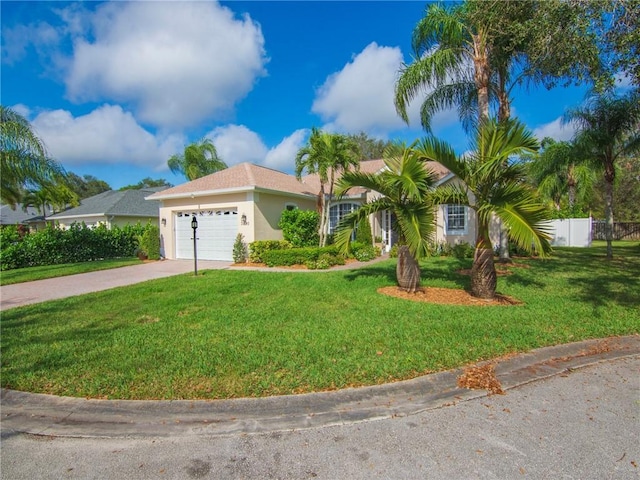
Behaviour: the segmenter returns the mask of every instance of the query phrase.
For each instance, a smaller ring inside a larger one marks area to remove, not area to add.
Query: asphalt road
[[[640,477],[640,356],[634,355],[593,364],[507,390],[505,395],[479,397],[410,415],[318,428],[282,431],[258,434],[204,435],[182,435],[141,438],[77,438],[38,436],[3,430],[0,446],[1,479],[267,479],[378,479],[636,479]]]

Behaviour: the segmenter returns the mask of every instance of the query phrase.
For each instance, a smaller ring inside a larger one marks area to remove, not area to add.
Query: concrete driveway
[[[192,260],[165,260],[118,268],[66,276],[5,286],[0,287],[0,311],[15,307],[105,290],[117,287],[139,283],[149,280],[191,272],[194,270],[194,264]],[[198,270],[217,269],[224,269],[230,266],[232,262],[214,261],[198,261]]]

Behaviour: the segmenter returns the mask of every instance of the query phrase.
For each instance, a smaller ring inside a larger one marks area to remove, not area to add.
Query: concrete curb
[[[415,379],[383,385],[309,394],[250,399],[187,401],[153,401],[93,400],[28,393],[1,389],[2,431],[65,437],[133,438],[200,435],[207,436],[220,436],[288,431],[354,423],[415,414],[426,410],[450,405],[488,395],[485,391],[461,389],[455,384],[463,368],[424,376]],[[496,375],[505,390],[604,361],[640,355],[640,334],[599,340],[591,340],[537,349],[527,353],[496,360]]]

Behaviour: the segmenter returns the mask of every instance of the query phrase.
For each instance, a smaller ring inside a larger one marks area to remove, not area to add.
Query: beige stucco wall
[[[315,209],[315,200],[262,192],[250,191],[219,195],[163,200],[160,210],[160,229],[162,254],[167,258],[175,259],[175,213],[179,211],[215,209],[224,208],[237,208],[238,214],[238,233],[242,234],[247,244],[257,240],[276,240],[282,238],[282,232],[277,227],[282,212],[289,204],[301,209]],[[246,216],[246,224],[242,225],[242,215]]]
[[[316,210],[316,204],[315,199],[300,198],[296,197],[259,192],[253,193],[253,217],[252,221],[254,222],[253,237],[250,241],[247,237],[247,243],[258,240],[278,240],[283,238],[282,231],[278,228],[278,224],[283,210],[284,210],[290,205],[302,210]]]

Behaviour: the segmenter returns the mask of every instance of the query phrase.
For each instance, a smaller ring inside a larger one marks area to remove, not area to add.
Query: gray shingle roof
[[[15,210],[8,205],[0,205],[0,225],[12,225],[25,224],[31,221],[35,221],[42,220],[43,218],[38,209],[34,207],[27,207],[26,211],[21,204],[17,204]],[[48,216],[51,212],[50,210],[47,213]]]
[[[130,216],[151,217],[158,216],[160,203],[159,201],[149,201],[144,199],[156,191],[156,189],[143,189],[141,190],[130,190],[118,191],[110,190],[82,200],[80,205],[51,216],[48,218],[57,219],[93,215],[116,216]]]

